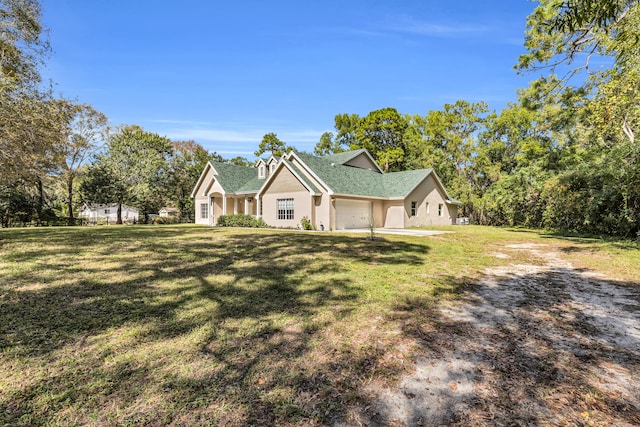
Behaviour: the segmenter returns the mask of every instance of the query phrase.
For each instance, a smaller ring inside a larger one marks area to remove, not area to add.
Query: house
[[[159,214],[160,217],[174,217],[179,215],[179,209],[171,207],[164,207],[160,209]]]
[[[78,215],[81,218],[85,219],[90,223],[99,223],[103,222],[110,223],[116,223],[118,206],[117,204],[98,204],[90,205],[84,204]],[[122,221],[132,223],[138,221],[139,214],[137,209],[133,207],[122,205],[121,210],[121,215]]]
[[[462,203],[451,198],[433,169],[424,169],[399,172],[383,173],[367,150],[362,149],[321,157],[292,150],[281,158],[260,159],[253,168],[218,162],[209,162],[204,169],[191,195],[195,199],[196,223],[215,225],[219,215],[241,213],[262,217],[265,222],[271,226],[296,228],[303,217],[307,217],[316,229],[334,229],[367,228],[370,223],[379,228],[403,228],[415,226],[456,224],[458,208]]]

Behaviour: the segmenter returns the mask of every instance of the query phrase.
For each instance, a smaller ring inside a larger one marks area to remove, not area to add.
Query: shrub
[[[300,227],[304,230],[312,230],[312,225],[310,219],[306,216],[305,216],[301,219],[300,223]]]
[[[237,227],[260,228],[267,228],[268,226],[262,218],[256,218],[250,215],[242,214],[235,214],[231,215],[222,215],[218,217],[217,224],[218,226],[227,227]]]
[[[153,218],[152,223],[155,224],[176,224],[180,223],[180,219],[178,216],[174,216],[164,217],[157,216]]]

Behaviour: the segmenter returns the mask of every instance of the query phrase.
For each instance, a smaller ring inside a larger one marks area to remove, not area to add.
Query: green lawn
[[[518,262],[495,257],[506,244],[523,242],[550,243],[566,249],[566,255],[585,268],[601,268],[603,259],[617,260],[606,264],[606,273],[625,278],[640,277],[640,250],[637,244],[555,238],[529,232],[469,226],[447,228],[454,233],[428,238],[392,236],[373,242],[360,235],[210,228],[193,226],[105,226],[76,228],[0,229],[0,425],[255,425],[327,423],[343,419],[349,408],[362,403],[361,387],[373,380],[389,383],[411,368],[412,340],[401,333],[403,322],[430,322],[431,307],[455,300],[486,266]]]

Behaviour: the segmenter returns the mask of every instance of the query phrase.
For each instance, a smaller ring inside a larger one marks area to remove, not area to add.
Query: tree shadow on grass
[[[224,424],[269,424],[305,420],[324,422],[341,417],[343,409],[357,398],[356,387],[370,374],[383,350],[366,346],[341,349],[320,347],[324,334],[337,320],[349,316],[362,298],[362,287],[354,281],[352,268],[364,271],[371,265],[396,266],[424,264],[429,245],[396,241],[372,241],[347,236],[300,233],[242,232],[192,228],[107,227],[100,229],[61,229],[35,233],[4,233],[3,261],[8,280],[0,288],[0,354],[4,362],[37,373],[19,385],[14,382],[0,394],[0,424],[55,423],[66,418],[79,423],[197,424],[205,421]]]
[[[362,415],[361,421],[373,425],[442,425],[640,425],[640,385],[637,374],[640,370],[640,293],[628,283],[592,279],[574,270],[551,268],[544,271],[508,275],[486,280],[471,288],[466,303],[450,309],[434,309],[429,302],[416,301],[398,306],[398,315],[404,325],[404,333],[415,338],[420,345],[422,354],[414,375],[403,382],[396,393],[370,399],[367,405],[378,408],[378,413]]]

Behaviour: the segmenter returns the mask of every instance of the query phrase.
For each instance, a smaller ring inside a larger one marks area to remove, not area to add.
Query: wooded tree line
[[[335,133],[324,133],[314,150],[318,155],[366,147],[386,171],[434,167],[452,196],[464,202],[463,213],[479,224],[540,227],[585,233],[640,237],[640,149],[635,140],[635,133],[640,122],[640,12],[637,1],[599,0],[565,1],[543,0],[528,18],[525,39],[526,53],[521,56],[516,67],[519,71],[544,71],[540,78],[518,92],[517,99],[498,113],[490,111],[486,103],[460,100],[423,116],[399,113],[392,107],[374,111],[363,117],[353,114],[340,114],[335,117]],[[591,64],[596,56],[610,66],[593,70]]]
[[[362,116],[355,114],[336,114],[335,131],[323,134],[314,150],[319,155],[366,147],[386,171],[433,167],[454,197],[464,202],[463,214],[480,224],[524,226],[633,237],[640,233],[640,152],[634,136],[640,119],[639,76],[640,14],[637,0],[542,0],[526,22],[525,51],[516,66],[519,72],[536,71],[542,76],[518,92],[516,99],[500,112],[492,111],[485,102],[458,101],[422,115],[403,114],[392,108],[383,108]],[[163,205],[175,205],[187,217],[193,209],[189,195],[206,161],[213,159],[248,166],[249,160],[240,156],[226,161],[193,141],[176,142],[133,125],[110,130],[105,117],[90,106],[56,98],[41,81],[38,69],[49,49],[40,21],[40,9],[38,0],[0,0],[1,49],[0,126],[0,218],[4,224],[19,217],[42,219],[49,216],[64,216],[73,223],[73,212],[81,201],[98,203],[115,202],[136,205],[143,214],[154,213]],[[266,134],[255,154],[281,154],[290,147],[273,133]],[[609,66],[593,68],[595,57]]]
[[[49,44],[41,22],[41,6],[39,0],[0,0],[0,224],[34,222],[38,224],[52,222],[74,224],[80,203],[128,203],[138,207],[147,219],[148,213],[156,213],[165,204],[176,206],[187,216],[193,211],[189,195],[205,163],[211,159],[222,159],[192,141],[175,142],[135,126],[123,126],[114,130],[109,129],[107,117],[89,105],[56,97],[50,85],[43,83],[39,70],[49,54]]]

